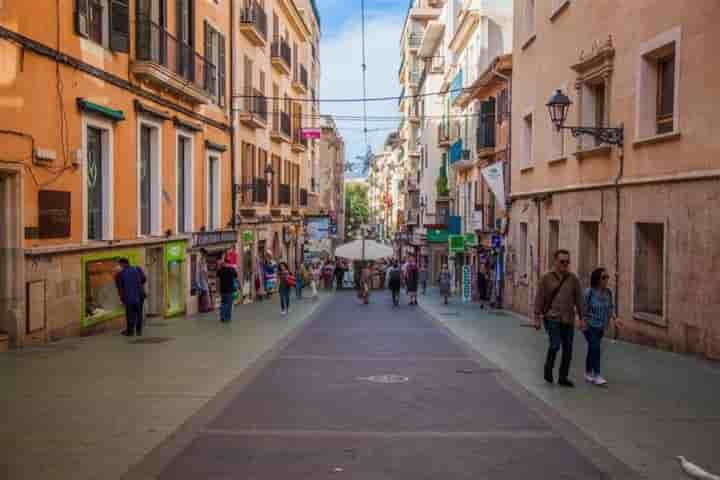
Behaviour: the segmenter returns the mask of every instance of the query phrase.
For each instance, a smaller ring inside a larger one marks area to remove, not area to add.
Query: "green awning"
[[[79,109],[84,112],[96,114],[107,118],[113,121],[121,121],[125,120],[125,116],[123,110],[117,110],[82,99],[78,97],[77,101]]]

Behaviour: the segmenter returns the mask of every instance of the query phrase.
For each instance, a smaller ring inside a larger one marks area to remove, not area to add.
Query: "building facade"
[[[346,162],[344,141],[332,116],[322,115],[321,120],[321,138],[319,144],[319,168],[317,177],[320,214],[325,214],[330,216],[331,221],[335,226],[334,240],[337,245],[343,243],[345,238],[345,172]]]
[[[0,48],[2,52],[0,122],[2,149],[0,156],[0,211],[3,215],[2,256],[0,263],[0,328],[8,333],[12,344],[18,346],[68,335],[87,334],[120,324],[124,315],[112,282],[117,257],[126,257],[149,272],[147,314],[169,316],[185,312],[189,306],[190,258],[208,232],[217,232],[216,239],[233,245],[232,206],[229,200],[232,189],[231,128],[228,43],[231,21],[229,5],[181,0],[171,6],[159,1],[76,1],[52,2],[7,2],[0,10]]]
[[[513,65],[512,126],[511,230],[507,259],[508,274],[507,299],[516,310],[529,315],[538,277],[550,267],[553,252],[560,248],[570,250],[574,267],[585,286],[593,269],[601,265],[609,271],[622,326],[613,334],[628,340],[684,352],[693,352],[720,359],[720,338],[718,272],[720,225],[716,205],[719,172],[717,124],[713,101],[720,85],[720,67],[711,49],[720,39],[716,25],[720,17],[720,4],[711,0],[698,0],[690,7],[681,3],[658,3],[647,0],[598,2],[516,0]],[[572,126],[621,128],[624,138],[621,146],[610,145],[611,138],[599,138],[589,135],[571,136],[570,131],[554,129],[545,103],[558,88],[572,100],[566,124]]]

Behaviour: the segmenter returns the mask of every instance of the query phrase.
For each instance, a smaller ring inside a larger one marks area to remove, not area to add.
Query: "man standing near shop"
[[[143,323],[143,305],[146,295],[143,287],[147,280],[145,275],[141,268],[130,266],[129,262],[127,258],[122,258],[117,261],[121,270],[116,274],[115,281],[119,296],[121,301],[125,307],[127,326],[125,330],[121,333],[126,336],[142,335]]]
[[[558,352],[562,347],[562,356],[558,384],[565,387],[574,387],[573,383],[568,378],[572,355],[573,339],[576,320],[579,328],[584,331],[583,308],[583,297],[582,288],[578,278],[575,274],[569,271],[570,261],[570,253],[566,250],[558,250],[554,255],[554,263],[553,270],[541,277],[536,294],[534,312],[534,326],[538,330],[543,322],[549,337],[549,347],[544,368],[544,378],[549,383],[553,383],[553,377],[555,361]]]

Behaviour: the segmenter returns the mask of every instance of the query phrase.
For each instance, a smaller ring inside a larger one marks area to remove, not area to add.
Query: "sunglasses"
[[[563,265],[568,265],[570,264],[570,260],[560,260],[559,263]]]

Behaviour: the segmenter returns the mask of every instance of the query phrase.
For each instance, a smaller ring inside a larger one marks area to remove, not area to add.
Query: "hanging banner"
[[[301,129],[301,138],[306,140],[319,139],[321,138],[321,129],[319,128],[305,128]]]
[[[495,195],[498,201],[498,206],[504,210],[505,210],[506,206],[503,169],[504,162],[498,162],[483,169],[482,170],[482,175],[491,190]]]
[[[472,291],[472,276],[471,269],[470,265],[463,265],[462,276],[462,299],[463,303],[468,303],[471,301]]]

